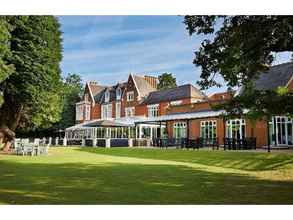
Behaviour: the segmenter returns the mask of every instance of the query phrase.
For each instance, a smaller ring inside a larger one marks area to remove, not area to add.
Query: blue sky
[[[200,69],[195,67],[192,63],[194,52],[200,45],[202,38],[198,36],[189,36],[183,23],[183,16],[60,16],[59,19],[63,35],[63,59],[61,65],[63,76],[69,73],[79,73],[84,81],[96,80],[99,84],[110,85],[120,81],[126,81],[129,73],[146,74],[157,76],[165,72],[171,72],[177,79],[178,84],[190,83],[195,84],[200,75]],[[210,93],[224,90],[224,88],[212,88],[205,92]],[[288,54],[280,56],[277,63],[282,62],[288,59]]]

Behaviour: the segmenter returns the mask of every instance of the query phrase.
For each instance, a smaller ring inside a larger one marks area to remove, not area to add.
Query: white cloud
[[[142,25],[142,27],[130,28],[125,29],[121,17],[112,20],[106,17],[108,24],[103,23],[100,19],[91,20],[88,18],[82,25],[82,19],[78,19],[77,23],[70,21],[66,21],[65,30],[72,28],[82,28],[88,30],[83,34],[79,34],[77,30],[73,35],[70,31],[64,33],[65,48],[63,61],[61,67],[64,73],[74,72],[81,74],[84,81],[95,80],[102,84],[112,84],[119,81],[126,81],[130,72],[136,73],[157,75],[163,72],[170,72],[175,75],[179,84],[188,83],[195,83],[199,78],[199,70],[192,63],[195,49],[199,46],[201,42],[199,38],[189,37],[184,25],[179,21],[178,25],[174,26],[163,25],[153,26]],[[131,37],[136,40],[130,40],[118,41],[113,44],[104,42],[118,36]],[[92,26],[93,22],[96,25]]]

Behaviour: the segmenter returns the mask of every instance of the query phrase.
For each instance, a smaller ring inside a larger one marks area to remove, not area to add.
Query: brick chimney
[[[144,77],[147,82],[154,88],[157,89],[158,79],[158,78],[153,76],[149,76],[145,75]]]

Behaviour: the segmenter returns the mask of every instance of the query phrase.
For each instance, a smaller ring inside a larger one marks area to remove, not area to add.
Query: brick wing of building
[[[206,140],[217,140],[219,145],[225,145],[225,139],[243,140],[246,138],[255,138],[257,147],[272,145],[281,146],[293,146],[293,120],[284,116],[275,116],[270,120],[261,120],[253,124],[248,120],[244,118],[240,118],[228,120],[224,120],[223,114],[226,113],[222,110],[216,111],[212,110],[211,106],[226,101],[236,94],[233,92],[226,92],[218,93],[208,96],[203,93],[191,84],[182,85],[175,88],[163,90],[157,90],[157,83],[158,81],[156,77],[130,74],[127,81],[113,86],[104,86],[94,82],[86,83],[84,94],[81,101],[76,104],[76,125],[66,129],[66,138],[69,144],[78,142],[78,144],[96,146],[127,146],[135,144],[148,145],[152,144],[154,140],[159,138],[172,139],[181,139],[196,140],[198,137]],[[276,89],[280,86],[284,86],[293,92],[293,62],[272,66],[268,72],[261,74],[259,78],[254,82],[256,89],[263,90],[272,90]]]

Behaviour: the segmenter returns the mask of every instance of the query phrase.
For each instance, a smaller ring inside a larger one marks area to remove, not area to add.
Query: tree
[[[177,79],[172,76],[172,73],[164,73],[158,77],[159,81],[158,88],[160,90],[171,88],[173,88],[177,86],[176,80]]]
[[[13,73],[14,69],[14,67],[12,64],[8,64],[5,59],[10,55],[11,55],[9,48],[10,33],[9,32],[10,28],[11,28],[7,21],[5,17],[0,17],[0,83],[4,81],[9,75]],[[4,104],[3,103],[3,97],[1,93],[0,95],[0,105]]]
[[[0,87],[3,94],[4,103],[0,108],[0,128],[7,129],[14,131],[18,127],[48,127],[59,120],[62,107],[62,101],[61,96],[62,84],[59,65],[62,58],[62,51],[60,25],[54,16],[8,16],[4,18],[11,27],[9,43],[11,56],[6,57],[5,62],[14,66],[15,70],[10,76],[0,83]],[[7,147],[11,143],[7,139]]]
[[[82,81],[80,76],[76,74],[68,74],[68,75],[65,79],[65,81],[63,87],[63,109],[61,115],[61,120],[57,123],[57,127],[60,129],[64,129],[68,127],[73,126],[75,123],[75,105],[80,99],[83,90]]]
[[[293,114],[292,107],[292,101],[293,95],[289,91],[282,93],[275,91],[255,91],[254,87],[252,82],[258,77],[260,73],[266,71],[271,65],[274,60],[274,54],[287,51],[293,52],[293,16],[185,16],[184,22],[190,35],[196,34],[206,36],[199,48],[195,53],[195,58],[193,62],[196,66],[201,67],[202,71],[198,83],[203,90],[215,86],[223,86],[214,78],[218,75],[222,76],[227,84],[228,88],[237,86],[242,87],[244,92],[240,95],[236,97],[224,106],[229,113],[242,114],[244,109],[248,107],[251,111],[249,114],[259,118],[265,116],[269,116],[277,112],[280,113]],[[282,109],[277,105],[282,100]]]

